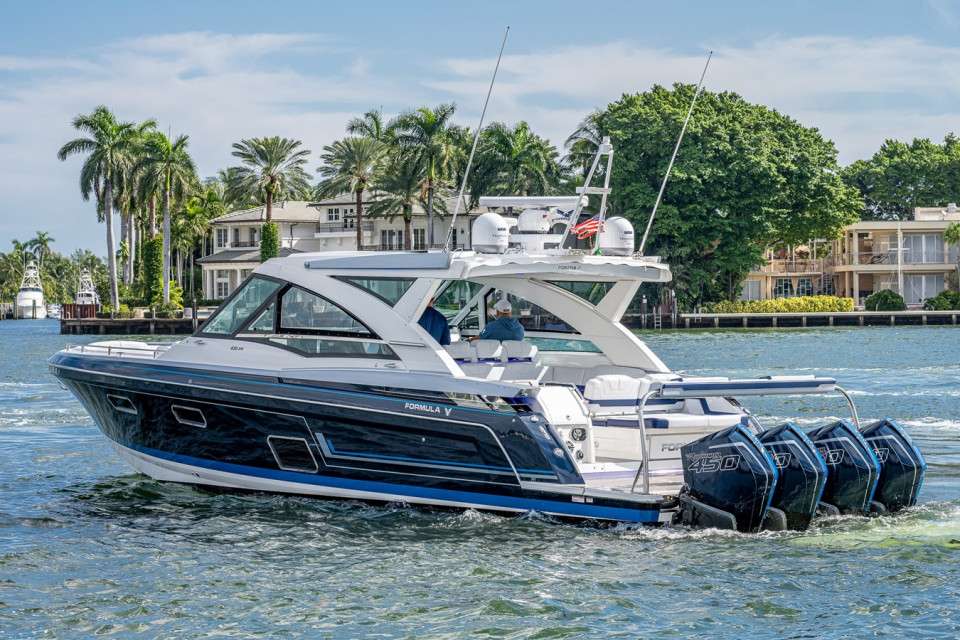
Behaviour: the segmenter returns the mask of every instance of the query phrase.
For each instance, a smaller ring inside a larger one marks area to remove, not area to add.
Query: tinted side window
[[[280,311],[280,332],[290,331],[295,332],[306,330],[362,336],[373,335],[366,327],[338,306],[319,296],[297,287],[291,287],[282,295]]]
[[[281,286],[278,282],[258,277],[247,280],[229,301],[224,304],[211,318],[201,332],[205,334],[217,334],[228,335],[232,334],[250,319],[251,315]]]

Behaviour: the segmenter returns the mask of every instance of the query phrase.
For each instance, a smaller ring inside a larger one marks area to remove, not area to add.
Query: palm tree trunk
[[[362,238],[362,195],[363,189],[359,188],[356,192],[356,232],[357,250],[360,251],[363,249]]]
[[[151,239],[155,238],[156,234],[156,194],[152,193],[150,198],[149,207],[149,234]]]
[[[104,209],[107,232],[107,238],[108,252],[107,252],[110,282],[111,308],[116,311],[119,305],[116,253],[113,223],[112,182],[111,178],[105,178],[104,183]]]
[[[272,185],[267,187],[266,200],[266,222],[272,222],[272,212],[273,196]]]
[[[164,206],[163,229],[162,247],[163,255],[163,300],[165,304],[169,302],[169,284],[171,273],[171,257],[170,202],[170,190],[166,189],[164,193]]]
[[[194,253],[191,249],[190,258],[190,295],[191,299],[195,299],[194,278],[195,265],[194,258]]]
[[[121,209],[120,216],[121,227],[120,232],[121,245],[126,242],[129,249],[128,237],[127,239],[128,231],[128,215]],[[126,284],[128,280],[128,268],[129,258],[127,255],[124,259],[121,265],[121,275],[122,281]]]
[[[411,250],[411,237],[412,211],[412,205],[404,207],[404,249],[408,251]]]
[[[428,178],[428,203],[427,244],[428,249],[433,247],[434,243],[434,211],[433,207],[434,197],[434,180],[432,176]]]

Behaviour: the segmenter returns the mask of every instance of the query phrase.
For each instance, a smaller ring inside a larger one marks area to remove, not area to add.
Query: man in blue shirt
[[[502,299],[493,306],[497,316],[495,320],[487,324],[475,339],[506,340],[523,340],[524,336],[524,327],[515,319],[511,318],[512,306],[508,300]]]
[[[434,308],[435,299],[431,298],[430,302],[422,315],[418,320],[418,324],[423,328],[441,345],[449,345],[451,341],[450,329],[445,316]]]

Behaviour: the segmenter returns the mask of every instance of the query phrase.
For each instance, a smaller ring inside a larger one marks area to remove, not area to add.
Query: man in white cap
[[[505,299],[501,299],[493,306],[497,316],[495,320],[486,324],[484,328],[475,339],[508,340],[523,340],[524,336],[524,328],[516,319],[511,318],[512,308],[511,303]]]

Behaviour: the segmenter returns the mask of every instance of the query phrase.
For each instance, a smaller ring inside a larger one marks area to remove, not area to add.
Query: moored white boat
[[[23,279],[16,298],[17,318],[22,319],[44,319],[47,315],[47,310],[44,302],[43,291],[36,263],[31,262],[25,267]]]

